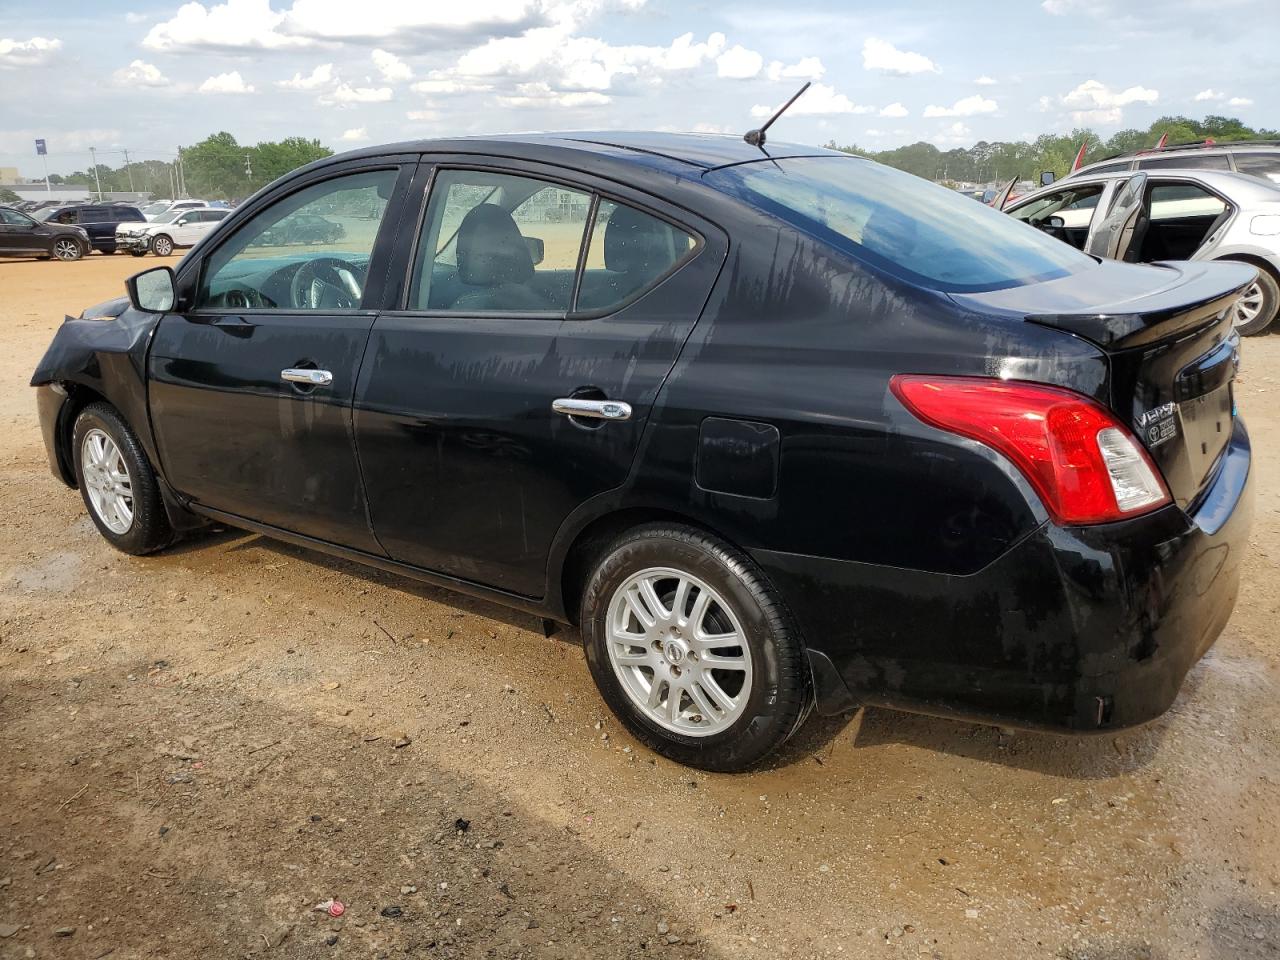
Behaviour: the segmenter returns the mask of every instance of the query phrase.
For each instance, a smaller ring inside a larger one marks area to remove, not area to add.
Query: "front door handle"
[[[288,382],[312,386],[325,386],[331,384],[333,379],[332,373],[327,370],[303,368],[287,368],[281,371],[281,379]]]
[[[608,420],[627,420],[631,417],[632,409],[630,405],[622,401],[581,399],[569,397],[553,400],[552,407],[553,412],[573,417],[594,418]]]

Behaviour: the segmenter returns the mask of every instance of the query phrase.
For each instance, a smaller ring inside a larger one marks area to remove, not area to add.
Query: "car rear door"
[[[1113,185],[1109,209],[1105,217],[1094,217],[1094,223],[1084,249],[1086,253],[1109,259],[1130,260],[1140,247],[1145,235],[1148,218],[1146,207],[1146,190],[1148,179],[1146,173],[1136,173],[1124,183]]]
[[[381,553],[369,527],[352,434],[351,399],[370,330],[383,294],[387,257],[417,156],[410,155],[327,166],[289,183],[254,204],[245,220],[212,247],[184,260],[178,272],[182,310],[161,317],[148,355],[149,403],[163,474],[174,489],[205,508],[360,550]],[[305,249],[273,247],[266,239],[274,225],[288,215],[319,206],[352,223],[342,242]]]
[[[355,430],[374,530],[389,555],[402,562],[524,596],[542,596],[552,540],[571,512],[625,483],[655,398],[704,305],[724,259],[727,243],[719,229],[679,208],[610,182],[526,162],[458,157],[423,170],[435,176],[418,237],[397,245],[406,259],[394,273],[408,278],[397,309],[381,314],[374,325],[355,397]]]

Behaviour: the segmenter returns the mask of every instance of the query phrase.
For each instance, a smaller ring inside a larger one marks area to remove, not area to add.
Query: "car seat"
[[[534,277],[534,266],[527,244],[510,214],[496,204],[482,203],[467,213],[459,227],[457,239],[457,258],[458,278],[466,288],[454,300],[450,309],[477,311],[536,311],[549,309],[549,304],[529,283]]]

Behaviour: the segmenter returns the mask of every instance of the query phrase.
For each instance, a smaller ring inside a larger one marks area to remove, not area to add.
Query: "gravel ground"
[[[27,380],[62,315],[121,292],[121,279],[147,262],[99,255],[80,263],[0,262],[0,725],[0,958],[605,957],[872,957],[1107,960],[1280,957],[1280,686],[1276,557],[1280,555],[1280,335],[1247,341],[1240,394],[1257,454],[1258,508],[1242,599],[1221,640],[1192,674],[1171,713],[1144,729],[1090,740],[1017,733],[874,710],[809,725],[766,770],[726,777],[686,770],[649,754],[606,715],[572,634],[546,639],[529,617],[240,532],[211,533],[150,559],[115,554],[95,532],[78,497],[49,475]],[[347,907],[338,920],[313,909],[335,896]]]

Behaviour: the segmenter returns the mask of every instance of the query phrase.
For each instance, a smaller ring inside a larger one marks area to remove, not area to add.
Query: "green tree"
[[[20,201],[21,197],[9,188],[0,188],[0,203],[12,203]]]
[[[252,151],[241,147],[231,133],[223,131],[212,135],[193,146],[183,149],[181,162],[188,191],[191,195],[213,199],[236,198],[247,196],[252,191],[252,185],[246,172],[246,158]]]
[[[277,142],[262,142],[255,147],[252,157],[253,178],[258,187],[271,182],[291,171],[312,162],[332,155],[334,151],[321,145],[318,140],[299,137],[289,137]]]

